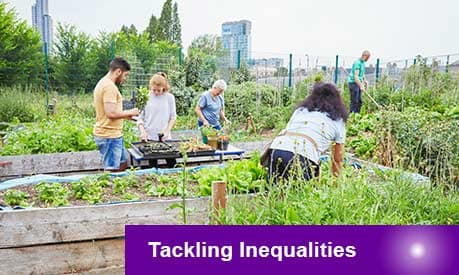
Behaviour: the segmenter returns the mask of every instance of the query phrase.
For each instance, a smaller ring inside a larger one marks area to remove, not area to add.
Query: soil
[[[181,197],[179,195],[175,196],[157,196],[149,195],[147,191],[147,184],[151,184],[151,186],[173,188],[174,183],[162,183],[159,181],[160,175],[145,175],[137,177],[137,183],[138,187],[132,187],[128,188],[121,194],[115,194],[113,187],[113,178],[110,178],[110,182],[108,186],[104,188],[101,200],[98,204],[103,204],[130,201],[128,200],[123,200],[122,196],[127,193],[129,193],[139,198],[131,201],[162,200]],[[10,189],[21,191],[27,193],[26,202],[29,207],[40,208],[53,207],[53,206],[40,200],[38,190],[36,189],[36,185],[26,185]],[[72,183],[61,183],[69,192],[68,200],[69,202],[68,206],[76,206],[91,205],[91,203],[82,199],[76,199],[73,194],[72,187]],[[197,196],[198,192],[198,183],[188,179],[187,186],[187,198],[194,195]],[[0,192],[0,206],[5,206],[14,207],[7,204],[5,196],[6,190]],[[178,177],[178,188],[181,188],[181,184],[180,175],[176,174],[167,176]]]

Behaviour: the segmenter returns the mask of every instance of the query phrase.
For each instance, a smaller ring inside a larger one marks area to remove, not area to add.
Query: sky
[[[184,49],[188,47],[193,39],[202,34],[220,34],[222,22],[246,19],[252,21],[252,52],[254,57],[262,57],[267,55],[284,57],[291,53],[297,56],[321,56],[333,58],[337,55],[351,57],[360,56],[363,49],[371,50],[373,62],[376,56],[384,60],[393,60],[411,58],[419,54],[427,56],[459,53],[459,36],[457,32],[459,25],[459,0],[453,0],[382,0],[378,1],[364,0],[349,0],[345,1],[333,0],[286,0],[280,1],[262,0],[177,0],[182,29],[182,38]],[[135,25],[138,30],[144,30],[152,14],[159,18],[164,0],[49,0],[49,12],[54,21],[75,25],[80,30],[95,37],[100,31],[118,31],[122,25]],[[6,0],[10,7],[14,7],[20,18],[26,20],[31,24],[31,7],[36,0]]]

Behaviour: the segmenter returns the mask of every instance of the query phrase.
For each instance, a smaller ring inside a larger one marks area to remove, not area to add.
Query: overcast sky
[[[188,47],[193,38],[205,33],[220,34],[222,22],[244,19],[252,21],[252,50],[255,56],[262,56],[266,53],[275,53],[282,56],[292,52],[297,55],[326,56],[332,58],[337,54],[344,56],[359,56],[363,49],[369,49],[372,53],[372,57],[379,57],[385,60],[408,58],[420,54],[424,56],[459,53],[459,0],[381,0],[377,1],[363,0],[349,0],[345,1],[333,0],[285,0],[279,1],[263,0],[177,0],[182,28],[182,37],[184,48]],[[133,24],[140,30],[144,30],[152,13],[159,18],[164,0],[49,0],[49,11],[55,23],[60,22],[76,25],[80,30],[95,36],[100,31],[118,31],[123,24],[128,25]],[[20,18],[31,22],[31,7],[35,0],[6,0],[17,12]]]

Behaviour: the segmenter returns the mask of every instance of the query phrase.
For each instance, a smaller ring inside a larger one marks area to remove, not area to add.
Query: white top
[[[163,94],[158,96],[154,94],[150,93],[150,97],[145,107],[144,111],[142,111],[137,122],[138,125],[143,124],[148,135],[148,139],[153,140],[158,140],[158,133],[163,133],[167,127],[170,120],[176,118],[176,112],[175,97],[169,91]],[[169,137],[165,137],[168,139],[172,138],[169,133]]]
[[[293,114],[285,129],[287,132],[291,132],[305,134],[312,138],[317,144],[319,152],[316,151],[314,145],[305,138],[297,136],[279,136],[274,139],[270,147],[272,149],[278,149],[293,152],[301,155],[317,163],[319,162],[319,155],[330,149],[332,143],[335,142],[340,144],[344,144],[346,136],[345,124],[342,119],[335,121],[328,117],[328,114],[316,111],[310,112],[305,108],[298,108]]]

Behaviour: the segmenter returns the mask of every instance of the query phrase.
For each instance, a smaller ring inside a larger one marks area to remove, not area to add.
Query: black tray
[[[172,158],[181,158],[182,156],[180,151],[180,146],[181,140],[169,140],[165,142],[153,141],[144,142],[144,141],[131,143],[131,147],[140,155],[144,158],[149,159]],[[187,152],[187,157],[211,156],[215,155],[215,150],[204,150],[206,151]],[[157,144],[158,148],[163,150],[158,150],[157,152],[153,151],[153,152],[145,150],[145,146],[152,143]]]

